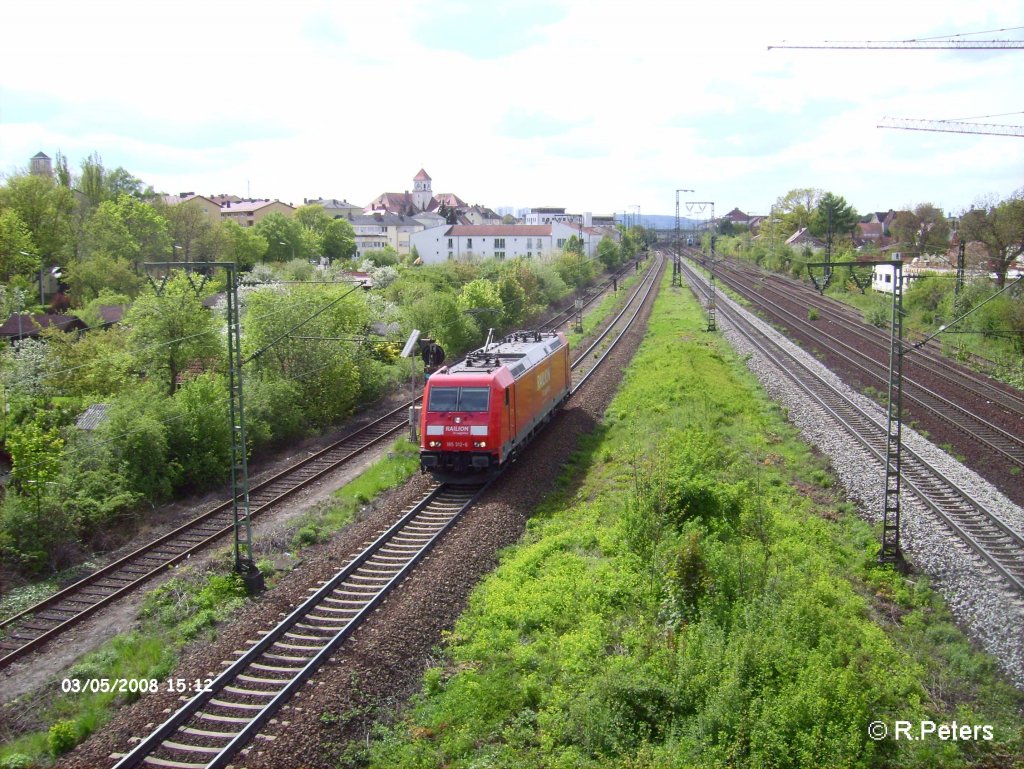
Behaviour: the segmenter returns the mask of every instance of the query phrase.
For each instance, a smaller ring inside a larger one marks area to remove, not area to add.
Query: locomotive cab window
[[[465,387],[461,389],[458,410],[470,412],[487,412],[489,403],[489,388]]]
[[[460,411],[467,412],[487,412],[489,403],[489,389],[485,387],[433,387],[430,391],[427,411],[434,412]]]

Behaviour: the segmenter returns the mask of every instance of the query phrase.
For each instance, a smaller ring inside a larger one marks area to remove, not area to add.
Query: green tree
[[[228,240],[219,221],[211,221],[206,209],[194,201],[184,201],[175,205],[158,205],[157,210],[168,223],[168,233],[173,245],[173,253],[172,260],[189,263],[217,261]]]
[[[810,231],[830,245],[834,244],[837,236],[851,238],[856,229],[859,218],[857,212],[842,197],[829,192],[821,197],[816,207],[809,226]]]
[[[253,230],[267,242],[268,248],[265,257],[271,261],[282,262],[297,258],[306,258],[307,239],[303,235],[303,228],[299,222],[279,212],[274,212],[269,214],[254,225]]]
[[[294,221],[314,235],[317,249],[321,248],[324,235],[333,219],[326,211],[322,205],[310,204],[297,208],[294,215]]]
[[[479,345],[484,340],[480,328],[474,317],[462,311],[453,295],[449,293],[436,292],[427,295],[407,306],[405,310],[408,325],[422,330],[424,334],[433,338],[445,349],[449,358]]]
[[[497,289],[500,299],[502,311],[501,322],[506,329],[519,325],[526,316],[529,302],[526,292],[516,279],[514,274],[506,273],[499,278]]]
[[[121,195],[115,200],[104,200],[85,224],[85,259],[100,254],[129,261],[138,273],[141,263],[147,261],[166,261],[172,247],[167,221],[151,205],[126,195]]]
[[[352,226],[348,221],[341,219],[333,219],[324,232],[322,244],[322,253],[332,261],[352,258],[357,253],[354,230]]]
[[[50,353],[54,362],[48,381],[52,382],[54,389],[65,396],[82,396],[90,398],[107,398],[125,390],[135,381],[132,372],[133,359],[128,350],[128,329],[119,324],[105,330],[95,330],[81,336],[62,334],[50,338]]]
[[[796,232],[802,228],[810,226],[819,203],[824,195],[822,190],[814,188],[796,188],[777,199],[774,208],[776,218],[780,220],[782,230],[786,237]]]
[[[568,285],[580,289],[593,279],[593,262],[584,258],[582,254],[569,251],[565,251],[553,259],[552,263],[564,282]]]
[[[76,305],[83,306],[87,305],[105,291],[134,296],[141,290],[145,280],[133,270],[132,265],[128,260],[112,256],[104,252],[100,252],[85,260],[71,264],[65,270],[63,281],[68,284],[70,293],[75,299]]]
[[[107,418],[99,428],[101,441],[110,446],[117,474],[126,480],[128,489],[154,503],[170,497],[180,470],[176,463],[171,461],[168,447],[167,406],[168,399],[157,383],[144,383],[122,393],[110,403]]]
[[[95,152],[81,162],[81,172],[78,182],[78,190],[83,197],[85,207],[89,210],[94,210],[103,202],[109,198],[104,183],[105,170],[99,152]]]
[[[6,447],[11,456],[11,476],[16,486],[26,494],[33,491],[32,487],[54,482],[58,477],[61,460],[61,453],[64,443],[56,428],[46,428],[34,419],[12,428],[7,434]]]
[[[890,227],[890,231],[901,251],[914,254],[930,254],[945,255],[948,250],[950,229],[947,221],[941,210],[930,204],[924,203],[917,206],[911,211],[901,211],[896,214]]]
[[[599,243],[597,249],[597,258],[607,269],[611,269],[620,264],[620,255],[621,251],[619,245],[610,237],[605,235]]]
[[[243,228],[235,221],[224,221],[221,226],[225,242],[224,256],[227,261],[232,261],[241,269],[251,269],[257,264],[265,260],[269,245],[265,237],[251,228]]]
[[[1,209],[0,214],[0,282],[8,283],[14,275],[33,276],[39,270],[40,262],[29,229],[14,209]]]
[[[253,362],[254,375],[265,380],[282,379],[293,381],[301,391],[300,402],[309,423],[325,427],[348,415],[359,401],[363,383],[363,360],[358,354],[354,343],[335,339],[355,336],[363,332],[370,321],[365,298],[348,284],[333,286],[292,286],[285,290],[267,287],[253,291],[246,297],[243,349],[246,355],[257,355]]]
[[[203,306],[187,276],[182,273],[175,273],[166,284],[161,294],[151,291],[139,296],[125,317],[124,323],[130,328],[129,340],[136,366],[150,379],[161,383],[166,393],[173,394],[178,386],[178,376],[194,362],[207,366],[217,363],[223,357],[224,345],[219,333],[218,323],[210,312]]]
[[[985,246],[989,259],[991,269],[995,273],[997,285],[1001,287],[1005,285],[1007,272],[1011,264],[1024,253],[1024,188],[1020,188],[1008,199],[997,202],[993,200],[981,201],[973,208],[961,216],[960,231],[962,238],[979,241]]]
[[[231,438],[227,388],[221,375],[206,373],[189,380],[180,387],[171,399],[168,425],[168,448],[171,459],[180,467],[179,485],[198,491],[229,479]]]
[[[496,326],[502,318],[503,310],[501,297],[497,286],[489,280],[480,278],[467,284],[462,289],[457,299],[457,306],[464,313],[468,313],[477,319],[478,325],[482,328]]]
[[[75,252],[74,217],[75,204],[72,190],[58,185],[51,177],[27,175],[9,177],[5,186],[0,189],[0,209],[12,209],[28,229],[35,247],[32,251],[39,256],[44,268],[56,264],[65,265]]]

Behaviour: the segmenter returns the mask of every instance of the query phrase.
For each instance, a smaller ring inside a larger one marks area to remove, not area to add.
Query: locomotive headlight
[[[479,448],[486,448],[487,446],[487,442],[485,441],[475,441],[474,443],[474,447]]]
[[[441,442],[436,440],[434,441],[430,441],[428,442],[428,446],[432,448],[437,448],[441,446]]]

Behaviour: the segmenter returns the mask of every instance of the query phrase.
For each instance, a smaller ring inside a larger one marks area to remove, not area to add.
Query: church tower
[[[412,202],[418,211],[423,211],[427,209],[433,197],[431,185],[431,178],[422,167],[413,180],[414,185],[412,195]]]

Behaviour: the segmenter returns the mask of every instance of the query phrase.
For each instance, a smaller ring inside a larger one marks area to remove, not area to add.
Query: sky
[[[433,178],[433,188],[488,207],[564,206],[571,212],[673,214],[678,193],[682,215],[698,218],[737,209],[761,215],[792,188],[818,188],[842,196],[861,213],[930,203],[954,214],[984,199],[1002,200],[1024,186],[1024,140],[1015,137],[877,129],[883,118],[941,119],[1024,125],[1024,51],[768,49],[784,43],[857,40],[903,40],[968,34],[965,39],[1024,39],[1024,5],[1004,0],[814,0],[696,3],[673,0],[390,0],[386,3],[314,0],[284,1],[37,0],[5,3],[0,11],[0,175],[22,172],[36,152],[66,156],[73,171],[95,152],[107,168],[123,167],[159,192],[270,198],[298,205],[306,199],[335,198],[365,205],[382,192],[410,191],[421,167]]]

